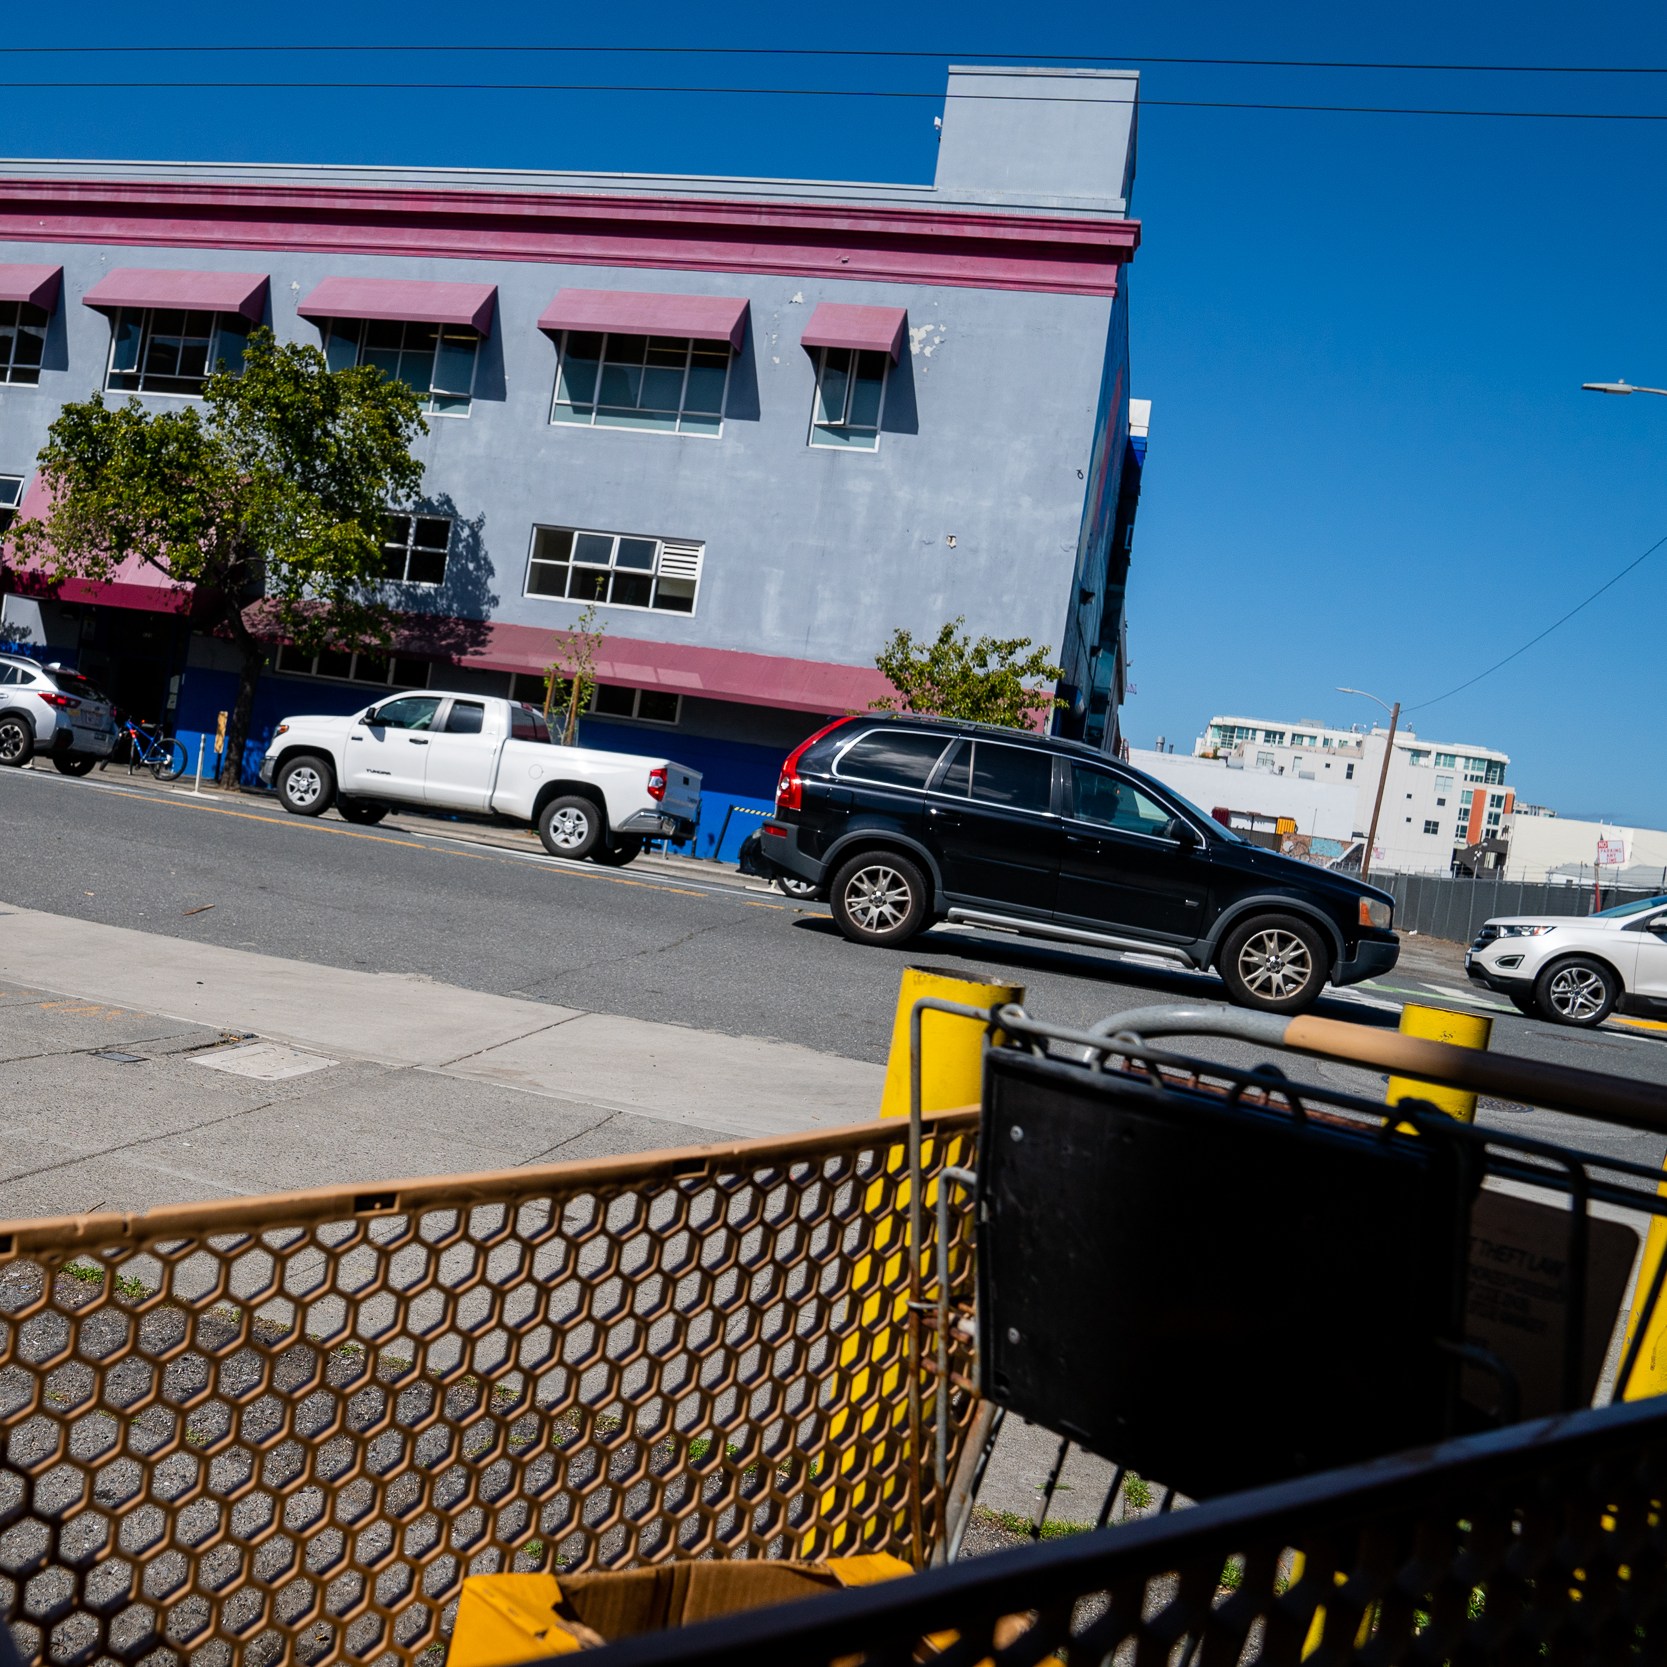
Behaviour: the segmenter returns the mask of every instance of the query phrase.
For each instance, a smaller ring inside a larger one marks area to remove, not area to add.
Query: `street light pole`
[[[1365,848],[1362,855],[1360,877],[1364,881],[1368,876],[1386,788],[1393,745],[1398,723],[1400,703],[1396,701],[1393,706],[1367,691],[1339,686],[1338,692],[1353,694],[1372,700],[1390,712],[1390,724]]]
[[[1667,396],[1667,389],[1630,385],[1621,379],[1611,383],[1582,383],[1583,390],[1615,395],[1629,395],[1633,393],[1640,393]]]

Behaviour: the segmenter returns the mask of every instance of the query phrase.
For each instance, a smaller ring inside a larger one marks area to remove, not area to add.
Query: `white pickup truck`
[[[508,699],[429,691],[394,695],[351,716],[293,716],[277,726],[259,772],[262,782],[275,785],[279,801],[293,814],[317,816],[334,804],[345,820],[375,824],[397,805],[467,812],[533,824],[551,855],[577,860],[588,857],[614,867],[633,860],[648,837],[690,838],[699,815],[701,775],[667,759],[555,745],[542,712]]]

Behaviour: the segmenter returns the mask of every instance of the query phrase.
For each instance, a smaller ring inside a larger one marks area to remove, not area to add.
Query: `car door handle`
[[[428,739],[417,737],[408,737],[412,745],[422,746],[430,744]]]

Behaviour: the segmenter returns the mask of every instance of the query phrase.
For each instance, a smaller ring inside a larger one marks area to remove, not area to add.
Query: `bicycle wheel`
[[[165,738],[157,743],[153,749],[149,761],[154,776],[160,781],[173,781],[183,775],[187,765],[187,756],[185,746],[175,738]]]

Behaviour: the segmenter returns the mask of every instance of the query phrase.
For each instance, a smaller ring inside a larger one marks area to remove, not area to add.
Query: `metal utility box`
[[[978,1285],[981,1391],[990,1400],[1196,1498],[1246,1488],[1434,1441],[1457,1429],[1468,1213],[1479,1182],[1466,1147],[1431,1127],[1413,1135],[1306,1115],[1274,1094],[1219,1095],[1119,1070],[1102,1072],[1009,1047],[988,1053],[978,1176]]]

